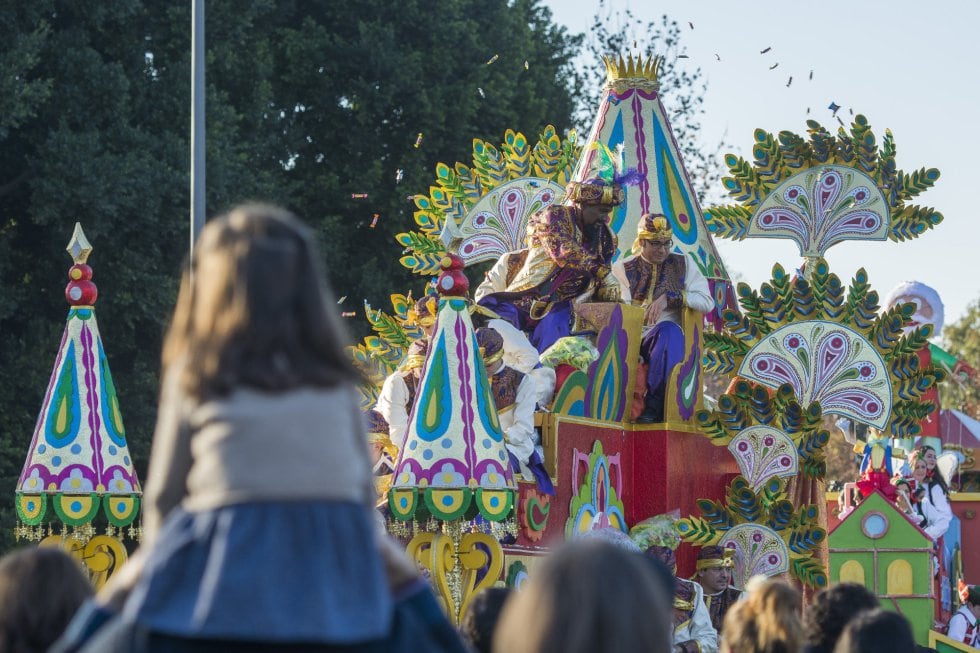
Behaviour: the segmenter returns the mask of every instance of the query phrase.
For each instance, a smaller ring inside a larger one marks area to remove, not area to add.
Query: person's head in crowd
[[[834,649],[834,653],[916,653],[916,645],[910,624],[905,617],[897,613],[880,609],[873,609],[857,614],[845,627]]]
[[[965,584],[961,578],[958,582],[958,587],[957,591],[961,604],[965,606],[969,609],[976,619],[980,620],[980,586]]]
[[[503,608],[512,591],[509,587],[491,587],[476,594],[472,599],[461,621],[459,630],[476,653],[491,653],[493,649],[493,634]]]
[[[479,327],[475,333],[479,349],[488,375],[493,375],[503,367],[504,344],[503,339],[500,333],[493,329],[488,327]]]
[[[7,653],[43,653],[60,637],[80,606],[94,593],[91,583],[76,561],[61,549],[50,547],[37,547],[15,551],[0,559],[0,651]]]
[[[426,294],[417,300],[414,305],[408,312],[407,319],[407,323],[411,325],[417,325],[422,331],[425,338],[431,338],[435,330],[438,313],[439,297],[434,294]]]
[[[723,591],[732,583],[735,550],[715,545],[701,547],[697,557],[696,566],[697,572],[695,578],[702,586],[706,594],[713,595]]]
[[[877,599],[865,586],[855,583],[839,583],[816,594],[804,615],[803,621],[806,650],[810,653],[832,653],[841,633],[850,620],[863,611],[870,610],[880,607]]]
[[[722,653],[799,653],[803,643],[803,635],[801,617],[802,598],[799,591],[780,579],[767,579],[754,586],[745,599],[736,603],[725,616],[720,649]]]
[[[650,545],[644,550],[644,554],[660,562],[670,571],[672,575],[676,576],[677,570],[676,554],[674,549],[670,547],[661,545]]]
[[[610,543],[594,539],[568,541],[535,567],[529,581],[506,603],[494,636],[494,651],[498,653],[589,653],[605,651],[610,653],[640,651],[651,653],[670,653],[672,646],[671,596],[667,596],[650,563],[640,555]]]
[[[181,368],[180,388],[190,398],[200,400],[229,395],[235,388],[245,386],[268,392],[279,392],[304,387],[333,387],[342,383],[355,383],[359,377],[343,347],[350,342],[335,305],[336,301],[326,283],[312,234],[299,220],[283,208],[251,203],[207,222],[195,248],[189,269],[184,272],[175,312],[164,343],[163,360],[165,370],[176,364]]]
[[[920,477],[924,476],[924,484],[931,486],[934,484],[940,486],[945,494],[949,494],[949,489],[945,479],[937,468],[937,455],[934,448],[927,445],[923,445],[913,450],[909,457],[909,463],[913,470],[913,476],[921,486],[923,482]],[[923,462],[926,468],[924,472],[919,471]]]

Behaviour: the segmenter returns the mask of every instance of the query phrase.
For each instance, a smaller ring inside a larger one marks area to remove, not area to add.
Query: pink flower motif
[[[748,444],[745,442],[740,442],[737,447],[739,451],[745,453],[748,449]]]
[[[768,557],[768,563],[771,565],[776,565],[779,561],[779,559],[777,555],[773,554]]]
[[[766,436],[763,441],[763,444],[768,447],[772,446],[774,443],[774,438],[771,436]]]
[[[760,543],[761,542],[763,538],[761,533],[754,533],[752,536],[752,541],[756,543]]]
[[[791,461],[789,457],[785,456],[780,459],[780,465],[783,467],[788,467],[791,465]]]

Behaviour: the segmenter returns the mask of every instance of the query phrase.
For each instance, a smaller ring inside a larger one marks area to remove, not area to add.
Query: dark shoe
[[[637,419],[635,423],[642,424],[660,423],[664,421],[662,412],[659,413],[652,409],[647,408],[643,412]]]

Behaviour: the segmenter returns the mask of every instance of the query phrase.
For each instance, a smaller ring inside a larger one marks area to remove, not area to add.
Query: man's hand
[[[666,295],[662,295],[647,307],[644,320],[646,325],[654,325],[659,319],[667,305],[667,300]]]

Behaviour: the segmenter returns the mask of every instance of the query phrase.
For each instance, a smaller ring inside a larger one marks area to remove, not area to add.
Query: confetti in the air
[[[678,55],[677,59],[685,59],[689,58],[689,56],[685,54],[681,54],[683,55]]]
[[[373,216],[372,222],[370,224],[370,228],[375,228],[380,217],[378,213],[374,213]]]
[[[766,47],[766,48],[760,51],[760,54],[764,54],[772,50],[771,45],[770,47]]]
[[[836,118],[838,122],[841,126],[845,126],[845,124],[839,116],[836,117]]]
[[[715,53],[715,56],[718,61],[720,61],[722,60],[719,54]]]
[[[352,193],[351,196],[352,199],[365,199],[369,197],[370,196],[366,193]]]
[[[477,89],[480,96],[485,99],[485,93],[481,86],[477,88],[479,89]]]
[[[777,62],[769,67],[769,70],[772,70],[778,67],[779,63]]]
[[[396,184],[401,182],[403,178],[404,174],[403,169],[397,169],[395,178]]]
[[[806,112],[807,115],[811,114],[810,113],[810,107],[807,107]]]
[[[356,315],[356,311],[349,311],[345,312],[341,312],[341,317],[344,318],[348,318],[355,317]]]
[[[415,148],[419,148],[422,142],[423,138],[423,133],[419,132],[416,139],[414,146]]]
[[[854,115],[854,111],[853,108],[849,108],[849,112],[852,116]]]
[[[793,78],[794,77],[790,76],[786,85],[788,88],[792,84]]]
[[[495,54],[487,61],[487,65],[493,64],[499,57],[499,54]]]
[[[344,302],[347,298],[346,294],[345,296],[342,296],[339,300],[338,298],[337,304],[340,304]]]
[[[836,112],[840,109],[840,106],[836,104],[836,103],[832,101],[828,106],[829,111],[830,109],[836,116]]]
[[[529,63],[526,59],[524,62],[524,66],[525,70],[529,70]]]
[[[694,28],[693,22],[688,21],[690,22],[688,23],[691,30],[695,29]]]
[[[812,82],[813,76],[813,70],[810,70],[809,75],[809,80],[811,80]]]

